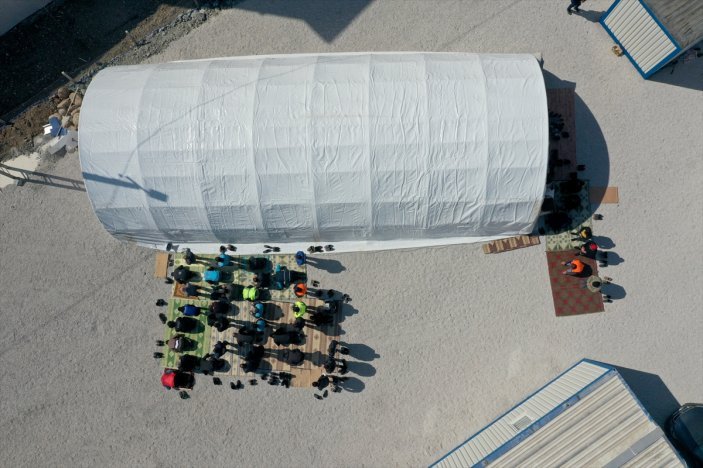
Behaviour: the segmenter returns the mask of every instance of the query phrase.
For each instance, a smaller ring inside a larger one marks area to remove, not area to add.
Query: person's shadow
[[[377,358],[380,358],[380,355],[376,353],[374,349],[367,345],[363,344],[347,344],[345,345],[349,350],[349,356],[350,356],[360,361],[370,362]]]
[[[597,244],[599,248],[604,249],[611,249],[615,247],[615,244],[613,240],[606,236],[595,236],[595,234],[592,238],[593,241]]]
[[[347,377],[347,379],[338,385],[345,391],[352,393],[359,393],[365,388],[365,384],[359,379],[354,377]]]
[[[315,268],[327,271],[329,273],[334,274],[341,273],[347,269],[337,260],[329,259],[325,259],[317,257],[307,257],[306,263]]]
[[[617,300],[626,298],[626,293],[625,289],[621,286],[617,284],[611,282],[603,285],[601,291],[602,293],[610,296],[612,300]]]
[[[604,11],[587,10],[583,10],[583,9],[579,12],[575,14],[577,14],[587,20],[594,23],[598,23],[603,15]]]
[[[361,377],[370,377],[376,374],[376,370],[374,366],[365,362],[355,361],[350,361],[347,363],[349,371]]]
[[[623,258],[615,252],[611,250],[599,252],[598,258],[599,262],[602,258],[601,254],[607,254],[603,257],[607,259],[608,266],[616,266],[624,262]]]

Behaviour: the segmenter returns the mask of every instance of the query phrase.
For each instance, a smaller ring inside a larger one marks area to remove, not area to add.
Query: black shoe
[[[165,314],[161,313],[159,313],[158,316],[162,324],[166,324],[167,320],[167,318]]]
[[[315,280],[312,281],[312,286],[315,287],[319,287],[320,285],[319,281]]]
[[[323,393],[323,398],[326,398],[327,397],[329,393],[328,390],[325,390]]]
[[[153,356],[156,359],[160,359],[164,357],[163,353],[159,352],[155,352],[154,351]]]
[[[167,252],[171,251],[171,250],[173,246],[171,242],[168,242],[166,246],[166,250]]]
[[[237,390],[238,388],[238,387],[234,382],[230,382],[230,388],[233,390]]]
[[[317,394],[314,394],[314,397],[319,400],[322,400],[323,398],[323,397]]]
[[[183,390],[179,392],[179,397],[184,400],[189,399],[190,397],[188,393],[185,391]]]
[[[570,16],[571,15],[573,14],[571,10],[567,10],[567,12]]]
[[[266,249],[262,252],[265,254],[267,254],[271,252],[271,249]]]
[[[259,383],[258,382],[256,379],[250,379],[249,381],[250,385],[255,386]]]
[[[217,377],[213,377],[213,384],[216,385],[222,385],[222,383],[221,379]]]
[[[315,247],[313,246],[309,246],[307,250],[307,252],[312,254],[313,253],[315,252]]]
[[[334,251],[334,246],[331,244],[324,246],[325,251]]]
[[[171,278],[167,277],[164,282],[166,283],[164,284],[173,284],[174,282],[175,281]]]
[[[227,245],[228,250],[229,250],[233,252],[237,252],[235,251],[237,250],[235,246],[231,244]]]
[[[280,248],[278,247],[273,247],[272,250],[274,252],[280,252]]]
[[[166,301],[162,299],[158,299],[155,303],[157,307],[158,306],[161,307],[167,305],[167,303]]]

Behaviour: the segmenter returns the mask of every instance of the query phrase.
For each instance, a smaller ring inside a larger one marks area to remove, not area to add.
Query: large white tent
[[[79,138],[80,157],[86,188],[98,218],[114,237],[162,249],[167,242],[207,249],[214,244],[235,243],[241,251],[259,252],[263,243],[280,245],[285,252],[318,243],[333,243],[338,250],[389,248],[466,242],[530,233],[534,227],[544,195],[548,153],[548,116],[544,81],[538,61],[532,55],[485,55],[454,53],[354,53],[277,56],[254,56],[107,68],[99,73],[88,87],[82,108]]]

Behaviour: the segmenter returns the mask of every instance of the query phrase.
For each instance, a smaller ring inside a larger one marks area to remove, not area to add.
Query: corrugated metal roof
[[[664,438],[663,433],[640,407],[616,372],[604,377],[607,381],[532,435],[526,440],[496,460],[491,466],[500,467],[529,466],[549,467],[560,466],[606,466],[616,459],[622,459],[623,463],[638,457],[647,458],[646,452],[658,457],[657,466],[683,466],[675,453]],[[648,443],[638,451],[634,448],[642,439],[649,439]],[[650,453],[645,447],[653,448]],[[622,466],[621,462],[614,466]]]
[[[680,460],[671,458],[671,447],[665,438],[660,438],[655,443],[651,444],[648,448],[641,452],[626,463],[621,466],[624,468],[652,467],[666,468],[672,468],[681,466]]]
[[[680,45],[683,50],[703,39],[703,1],[699,0],[642,0],[652,11],[658,19]]]
[[[652,70],[671,54],[677,50],[677,46],[670,39],[649,13],[639,0],[621,0],[610,12],[603,21],[604,23],[617,38],[633,60],[645,74]]]
[[[602,466],[609,468],[628,466],[680,467],[684,465],[660,429],[650,418],[615,369],[587,361],[581,361],[488,426],[436,463],[438,467],[452,467],[489,466],[510,467]],[[533,423],[523,430],[526,416],[532,418]]]
[[[467,441],[448,456],[436,464],[440,467],[449,467],[470,466],[480,461],[501,446],[512,439],[524,430],[524,426],[514,424],[527,416],[533,423],[543,417],[603,375],[608,372],[609,368],[582,361],[524,401]]]

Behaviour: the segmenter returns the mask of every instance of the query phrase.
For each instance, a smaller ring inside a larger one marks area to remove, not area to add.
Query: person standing
[[[579,231],[570,233],[575,236],[577,237],[572,238],[572,240],[587,241],[591,240],[592,236],[592,229],[587,226],[583,226]]]
[[[574,11],[578,13],[580,12],[580,7],[584,0],[570,0],[570,4],[567,8],[567,13],[572,16],[573,11]]]
[[[296,301],[293,306],[292,309],[294,313],[295,318],[303,318],[307,311],[307,306],[304,302],[300,301]]]
[[[569,262],[562,262],[562,265],[570,267],[568,270],[561,272],[565,275],[580,276],[584,272],[585,268],[585,264],[581,261],[577,259],[575,259]]]

